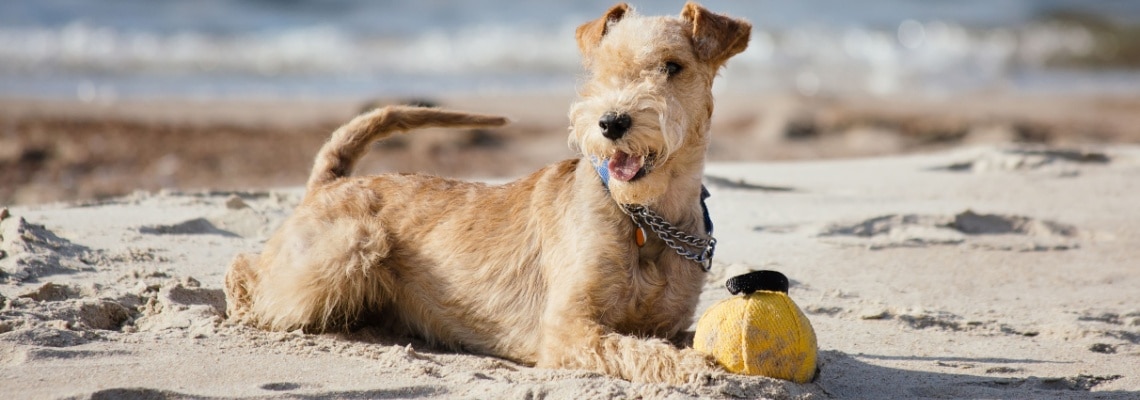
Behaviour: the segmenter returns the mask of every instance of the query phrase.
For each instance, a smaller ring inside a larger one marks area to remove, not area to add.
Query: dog
[[[266,244],[263,253],[238,255],[225,275],[229,319],[273,331],[343,329],[370,317],[455,350],[491,355],[542,368],[584,369],[632,381],[677,384],[705,382],[720,370],[708,356],[668,342],[691,324],[715,242],[704,206],[702,178],[713,107],[712,82],[728,59],[747,48],[751,27],[747,21],[716,14],[690,1],[678,17],[644,17],[622,2],[575,31],[587,76],[569,112],[571,144],[582,157],[556,163],[511,183],[491,185],[412,174],[350,177],[355,163],[372,143],[395,133],[425,127],[490,127],[507,123],[502,117],[426,108],[389,107],[362,114],[336,130],[318,153],[302,202]]]

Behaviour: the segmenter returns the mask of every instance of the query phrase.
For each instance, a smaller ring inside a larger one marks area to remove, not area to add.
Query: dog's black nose
[[[605,114],[600,118],[599,123],[603,136],[612,140],[616,140],[624,136],[633,122],[628,114],[624,113],[619,114],[610,112]]]

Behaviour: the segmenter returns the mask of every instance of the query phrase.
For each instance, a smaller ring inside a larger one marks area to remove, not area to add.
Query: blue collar
[[[609,191],[608,185],[610,178],[610,173],[607,166],[609,159],[602,159],[600,160],[595,157],[591,156],[590,160],[602,182],[604,188]],[[702,184],[701,188],[700,203],[702,210],[707,235],[712,236],[713,232],[713,224],[705,200],[711,196],[706,187]]]

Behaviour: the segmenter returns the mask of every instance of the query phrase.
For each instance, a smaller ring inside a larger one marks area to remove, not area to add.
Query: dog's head
[[[711,87],[718,70],[731,57],[747,48],[751,27],[748,22],[709,12],[698,4],[690,2],[685,5],[679,17],[644,17],[636,15],[631,7],[623,3],[612,7],[600,18],[580,26],[575,33],[588,75],[579,90],[580,99],[570,109],[571,130],[570,144],[594,163],[605,164],[609,169],[611,195],[622,204],[652,204],[669,190],[669,183],[678,176],[702,173],[704,155],[709,141],[708,126],[713,107]]]

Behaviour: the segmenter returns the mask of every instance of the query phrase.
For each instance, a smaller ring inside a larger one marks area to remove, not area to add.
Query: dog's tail
[[[504,126],[509,120],[504,117],[430,108],[407,106],[387,106],[360,115],[335,130],[328,142],[320,149],[306,187],[310,190],[351,174],[357,161],[373,142],[389,137],[393,133],[420,128],[437,127],[466,128],[478,128]]]

